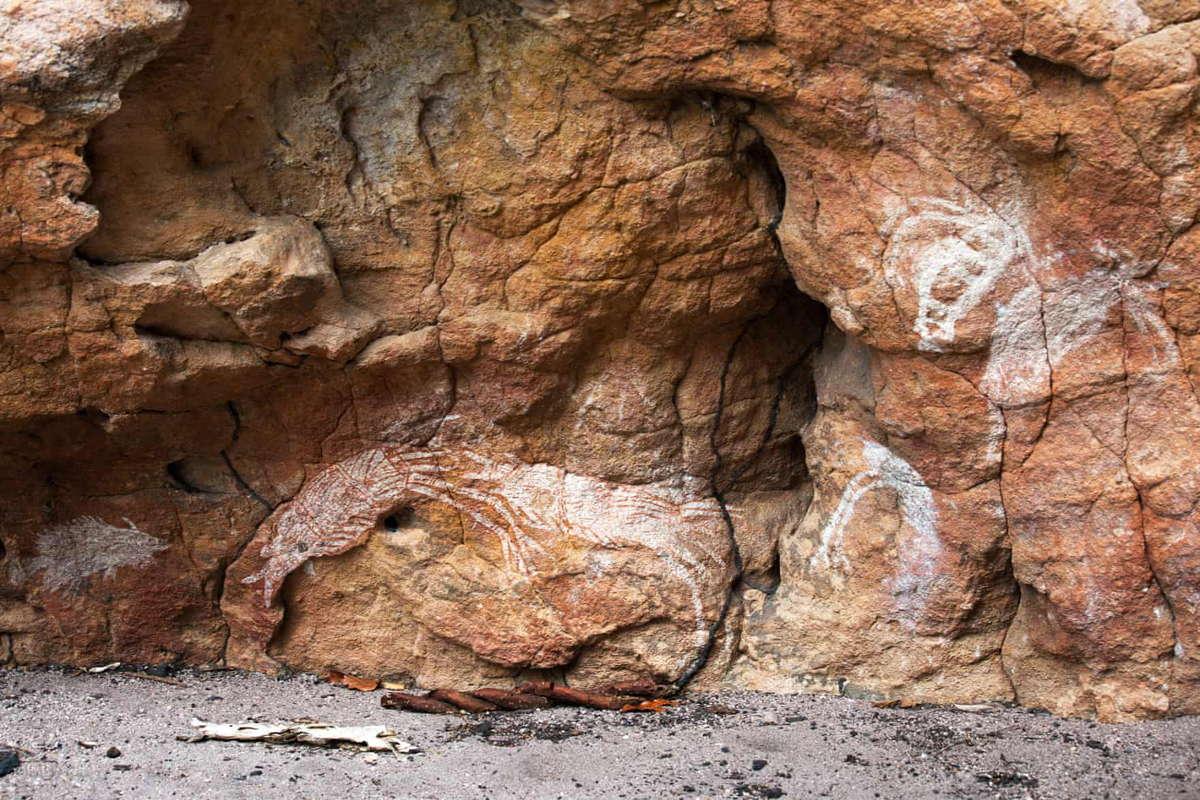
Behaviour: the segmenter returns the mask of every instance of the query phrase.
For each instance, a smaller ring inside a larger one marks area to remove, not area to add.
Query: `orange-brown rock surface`
[[[542,673],[583,685],[624,679],[958,701],[1001,700],[1112,720],[1200,711],[1200,161],[1200,2],[1133,0],[894,2],[463,0],[238,3],[231,0],[0,1],[0,583],[0,659],[10,663],[184,660],[269,670],[329,668],[431,684],[482,685]]]

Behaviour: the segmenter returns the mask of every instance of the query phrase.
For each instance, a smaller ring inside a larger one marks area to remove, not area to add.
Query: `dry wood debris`
[[[385,726],[374,725],[358,726],[335,726],[318,723],[268,724],[249,722],[234,724],[215,723],[193,718],[190,723],[197,731],[198,735],[187,740],[194,742],[209,740],[263,742],[274,744],[287,744],[292,743],[328,746],[356,745],[374,751],[391,751],[399,754],[420,752],[420,748],[397,738],[397,733]]]

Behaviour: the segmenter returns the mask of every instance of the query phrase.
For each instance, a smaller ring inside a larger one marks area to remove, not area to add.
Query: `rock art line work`
[[[864,440],[862,454],[868,466],[848,483],[835,510],[821,530],[819,549],[810,559],[810,567],[834,568],[839,565],[848,572],[851,566],[843,548],[844,535],[860,498],[868,492],[878,488],[889,488],[896,492],[899,499],[901,518],[915,531],[915,537],[900,548],[903,573],[899,582],[909,584],[920,574],[931,574],[940,545],[936,529],[937,515],[931,491],[919,474],[906,462],[883,445]]]
[[[143,532],[130,519],[125,519],[126,528],[107,523],[95,516],[83,516],[39,534],[37,542],[39,554],[31,560],[32,573],[43,572],[42,585],[48,590],[76,593],[91,576],[100,573],[109,578],[114,577],[119,567],[144,567],[155,554],[167,548],[169,544]]]
[[[1153,293],[1164,287],[1162,283],[1141,281],[1154,267],[1128,264],[1118,253],[1102,245],[1094,247],[1095,256],[1109,263],[1063,282],[1054,290],[1058,301],[1045,304],[1041,289],[1033,283],[1018,291],[1008,303],[996,303],[996,319],[987,365],[980,386],[989,399],[1005,407],[1017,407],[1043,401],[1051,395],[1050,378],[1052,369],[1061,367],[1071,351],[1102,332],[1115,321],[1113,308],[1119,305],[1139,333],[1151,334],[1153,367],[1154,372],[1175,372],[1181,367],[1174,337],[1162,318]]]
[[[697,648],[705,644],[708,623],[702,588],[704,581],[724,581],[730,562],[728,532],[716,500],[702,496],[703,481],[676,486],[615,484],[566,472],[550,465],[528,465],[511,458],[492,458],[470,451],[412,451],[399,447],[374,448],[320,471],[259,533],[270,538],[259,549],[265,562],[260,570],[242,580],[247,585],[261,584],[262,607],[270,607],[288,574],[315,557],[337,555],[365,542],[382,520],[407,504],[440,503],[455,510],[465,522],[497,537],[505,570],[518,590],[538,580],[542,565],[552,564],[554,543],[572,538],[603,549],[639,547],[655,551],[666,571],[691,591]]]
[[[1200,711],[1200,149],[1194,104],[1200,25],[1181,3],[1114,0],[978,3],[978,14],[946,14],[912,2],[692,3],[648,13],[629,3],[596,15],[583,0],[252,3],[163,0],[9,3],[14,56],[0,80],[0,294],[0,643],[10,664],[146,661],[170,652],[180,663],[412,676],[414,685],[462,685],[510,670],[553,669],[582,686],[652,674],[657,681],[696,675],[704,688],[831,691],[939,702],[1008,701],[1111,721]],[[744,519],[713,504],[712,473],[735,484]],[[820,340],[824,355],[807,363],[803,343]]]
[[[946,199],[922,197],[891,216],[883,230],[891,233],[883,264],[890,280],[904,287],[914,282],[919,306],[912,330],[918,335],[918,349],[929,352],[944,352],[954,341],[956,324],[981,302],[1000,276],[1011,269],[1027,267],[1033,263],[1032,246],[1026,233],[977,201],[978,208],[969,208]]]
[[[1018,407],[1043,401],[1050,393],[1050,366],[1042,317],[1042,297],[1038,286],[1028,286],[1021,290],[1007,303],[996,303],[996,323],[993,330],[988,362],[980,384],[980,389],[989,399],[1003,407]]]

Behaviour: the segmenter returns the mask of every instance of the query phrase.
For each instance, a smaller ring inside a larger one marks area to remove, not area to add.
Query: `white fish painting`
[[[320,471],[260,530],[261,539],[249,545],[257,570],[241,580],[257,592],[263,609],[271,606],[286,577],[314,557],[338,555],[362,544],[398,506],[433,502],[454,509],[464,523],[496,538],[505,572],[516,590],[528,589],[544,568],[553,572],[553,543],[572,539],[603,551],[635,547],[650,550],[660,561],[663,577],[682,585],[690,592],[696,648],[703,648],[716,607],[707,601],[713,587],[725,585],[732,560],[729,532],[719,504],[706,494],[707,482],[696,480],[667,484],[626,485],[575,474],[544,464],[526,464],[510,457],[485,455],[467,450],[413,450],[397,446],[375,447]]]
[[[148,565],[155,554],[167,548],[168,543],[144,532],[128,519],[123,520],[127,527],[122,527],[108,523],[95,516],[84,516],[45,531],[38,536],[37,545],[39,554],[31,560],[31,574],[42,573],[42,586],[48,590],[76,593],[91,576],[101,573],[110,578],[122,567],[142,567]]]

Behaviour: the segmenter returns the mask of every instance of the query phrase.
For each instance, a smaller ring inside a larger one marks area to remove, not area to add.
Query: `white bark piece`
[[[321,746],[336,746],[343,743],[355,744],[375,751],[390,751],[398,753],[417,753],[421,750],[410,743],[397,739],[397,733],[385,726],[376,725],[356,726],[336,726],[319,723],[293,724],[267,724],[247,722],[236,724],[211,723],[193,717],[191,724],[200,735],[191,741],[210,740],[264,742],[275,744],[299,743]]]

